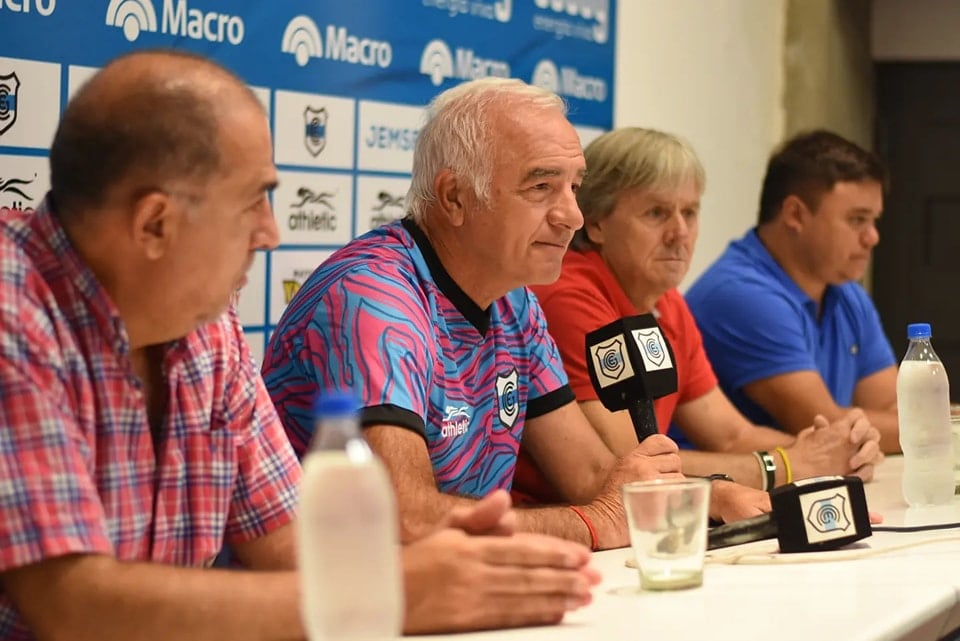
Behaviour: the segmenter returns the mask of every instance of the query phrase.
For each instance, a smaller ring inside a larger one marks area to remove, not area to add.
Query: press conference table
[[[777,555],[775,541],[765,541],[714,551],[705,569],[703,586],[692,590],[659,593],[638,591],[636,570],[626,567],[629,548],[595,553],[593,563],[604,574],[591,605],[567,616],[562,625],[432,637],[435,641],[556,641],[666,639],[677,641],[688,639],[756,639],[780,641],[820,639],[930,641],[943,638],[960,627],[960,528],[927,532],[909,533],[877,532],[847,549],[833,552]],[[909,510],[902,500],[900,488],[901,457],[889,457],[878,469],[875,480],[865,486],[870,510],[884,514],[886,526],[960,522],[960,496],[950,506]],[[742,564],[723,563],[734,555],[740,556]]]

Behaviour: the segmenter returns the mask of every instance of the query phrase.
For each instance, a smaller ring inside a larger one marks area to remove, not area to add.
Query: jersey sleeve
[[[528,289],[524,289],[529,318],[529,325],[532,339],[529,343],[530,363],[530,386],[528,395],[526,416],[527,420],[541,416],[570,403],[576,399],[570,388],[567,375],[556,343],[547,329],[547,323],[542,310],[536,298]]]
[[[312,405],[317,394],[326,389],[352,390],[361,401],[363,423],[370,424],[372,420],[390,420],[423,433],[428,404],[428,386],[436,357],[436,345],[426,297],[414,284],[412,278],[395,266],[357,266],[338,274],[316,294],[297,304],[305,316],[305,320],[277,329],[278,335],[271,338],[264,365],[264,377],[287,433],[298,454],[303,456],[313,431]]]

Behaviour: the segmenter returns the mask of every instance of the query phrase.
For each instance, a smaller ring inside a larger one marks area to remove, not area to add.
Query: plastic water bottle
[[[324,393],[314,405],[316,429],[309,453],[304,457],[299,517],[298,547],[301,584],[301,615],[310,641],[377,641],[399,637],[402,628],[403,600],[395,498],[387,472],[360,435],[356,398],[342,393]]]
[[[925,323],[908,324],[909,346],[898,371],[897,388],[899,439],[904,458],[903,487],[904,497],[909,506],[937,505],[952,502],[954,494],[952,435],[950,420],[949,384],[946,371],[932,346],[930,325]]]

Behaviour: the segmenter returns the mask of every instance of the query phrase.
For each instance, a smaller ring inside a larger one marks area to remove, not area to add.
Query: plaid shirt
[[[158,456],[152,441],[141,382],[132,370],[128,337],[115,306],[73,247],[46,203],[33,213],[0,209],[0,572],[70,553],[103,553],[119,558],[198,567],[210,561],[225,542],[235,543],[261,536],[293,520],[300,470],[252,359],[233,311],[167,347],[163,363],[168,395],[163,437]],[[31,639],[9,599],[0,590],[0,639]]]

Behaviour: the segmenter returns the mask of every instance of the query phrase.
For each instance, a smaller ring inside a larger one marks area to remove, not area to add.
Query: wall
[[[870,51],[870,0],[789,0],[785,44],[785,85],[784,104],[788,106],[785,113],[784,136],[788,137],[798,132],[815,128],[828,128],[868,148],[872,147],[874,124],[873,62]]]
[[[960,23],[960,3],[953,0],[874,0],[872,14],[872,53],[875,60],[882,61],[898,60],[902,61],[919,60],[931,61],[960,60],[960,40],[957,36],[957,27]]]
[[[694,145],[707,171],[707,187],[702,204],[700,236],[685,287],[722,252],[729,242],[754,224],[760,183],[769,151],[781,138],[784,127],[783,94],[784,90],[783,47],[786,24],[786,0],[621,0],[618,4],[616,94],[614,108],[615,126],[649,126],[682,135]]]

